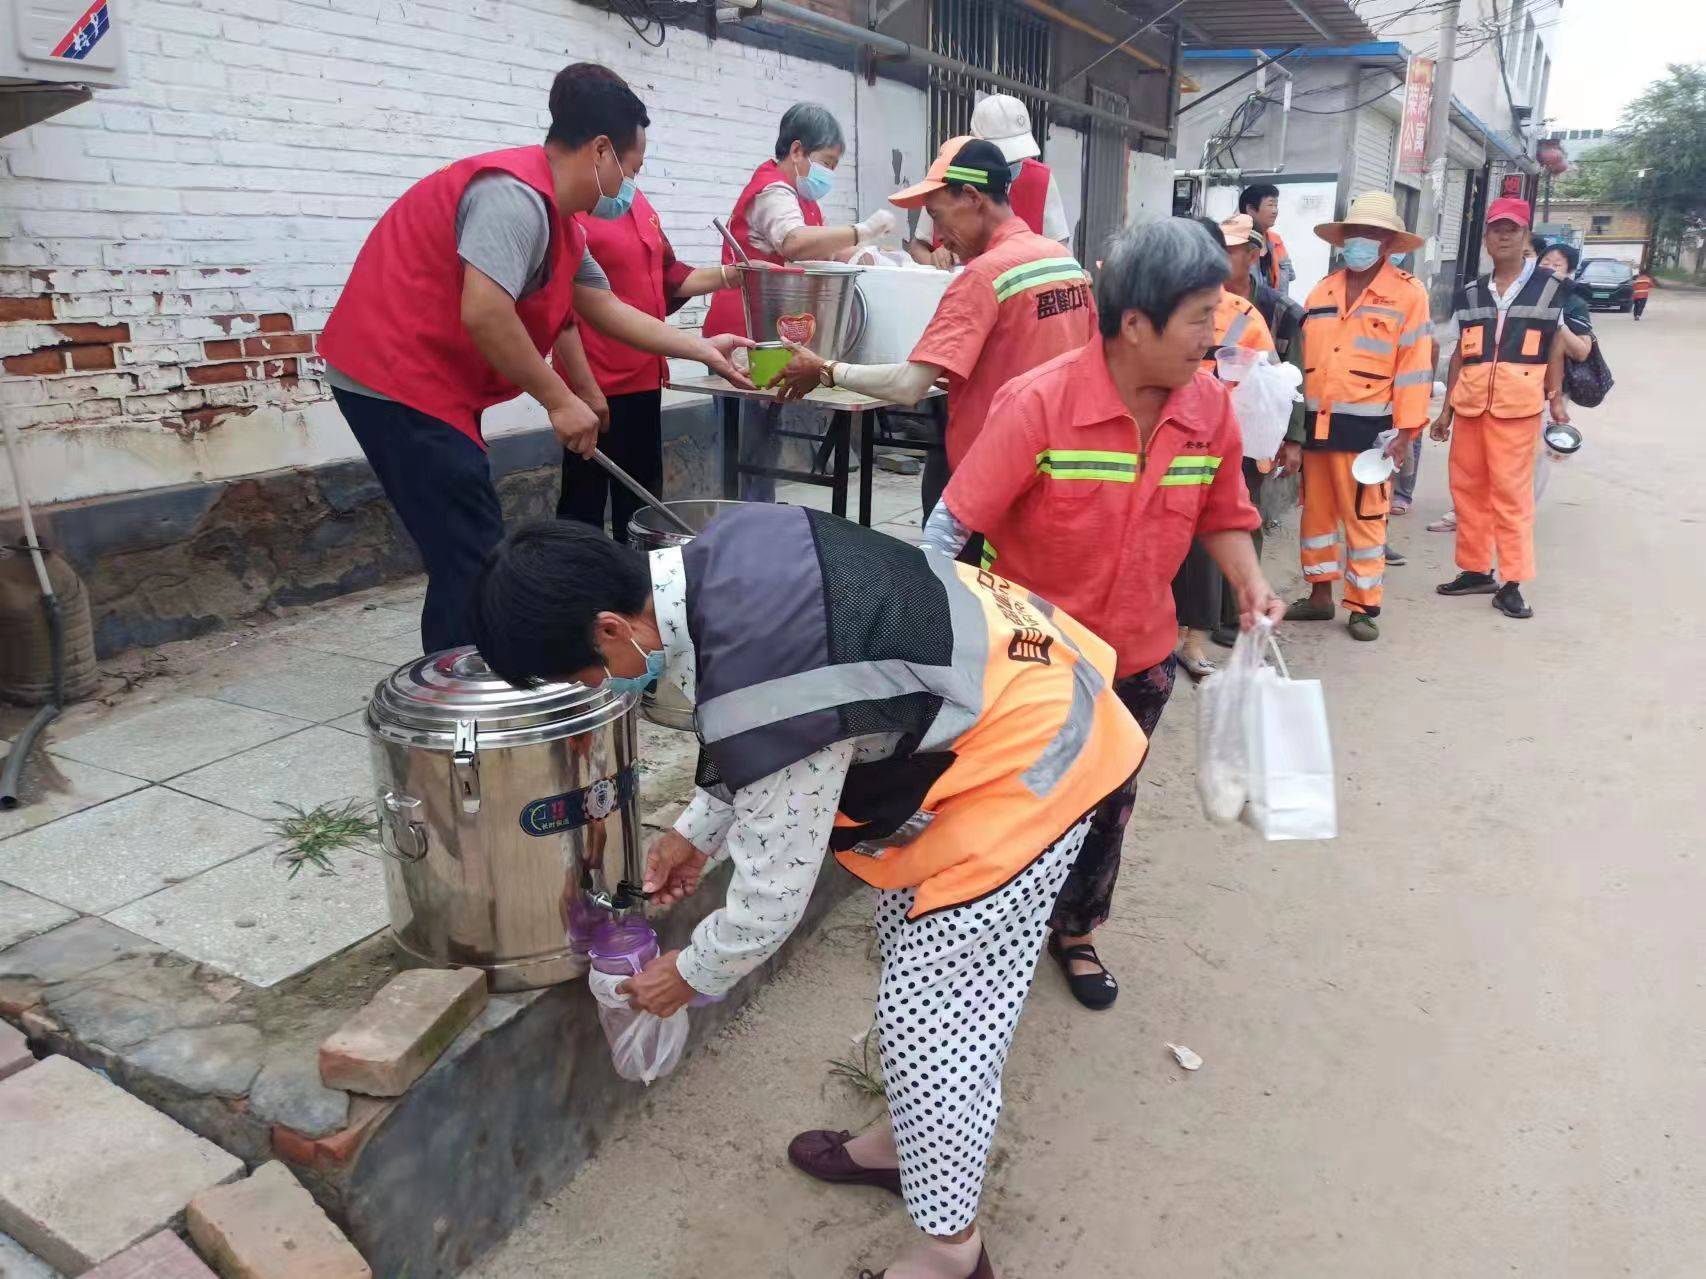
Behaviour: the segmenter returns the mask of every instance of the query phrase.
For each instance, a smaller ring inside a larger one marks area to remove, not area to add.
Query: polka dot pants
[[[976,902],[908,920],[914,890],[883,891],[877,909],[877,928],[884,961],[877,1010],[879,1041],[906,1205],[915,1224],[930,1235],[950,1235],[965,1229],[976,1217],[987,1158],[1000,1110],[1002,1073],[1017,1021],[1031,985],[1054,904],[1085,840],[1089,819],[1073,827],[1012,882]]]

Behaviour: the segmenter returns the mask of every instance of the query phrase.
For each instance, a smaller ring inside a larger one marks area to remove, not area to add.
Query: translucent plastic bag
[[[1206,818],[1223,824],[1237,821],[1248,798],[1250,781],[1245,728],[1245,706],[1263,662],[1263,653],[1273,629],[1271,622],[1262,617],[1252,630],[1239,633],[1229,660],[1204,680],[1198,690],[1198,790]]]
[[[671,1072],[681,1060],[688,1038],[689,1016],[685,1007],[665,1019],[634,1009],[626,996],[617,993],[617,987],[629,978],[623,975],[595,971],[588,972],[589,987],[597,1003],[598,1015],[606,1035],[615,1069],[622,1078],[647,1084]]]
[[[1300,400],[1301,373],[1294,365],[1256,362],[1232,388],[1232,402],[1242,433],[1245,456],[1260,461],[1272,460],[1284,442],[1294,404]]]

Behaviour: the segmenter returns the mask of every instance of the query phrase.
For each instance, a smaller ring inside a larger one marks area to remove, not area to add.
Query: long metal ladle
[[[697,537],[697,531],[600,450],[595,448],[592,456],[595,461],[634,495],[669,522],[677,531],[690,537]]]
[[[739,261],[743,263],[750,263],[750,258],[738,241],[727,228],[721,219],[713,217],[711,221],[713,225],[719,232],[731,248]]]

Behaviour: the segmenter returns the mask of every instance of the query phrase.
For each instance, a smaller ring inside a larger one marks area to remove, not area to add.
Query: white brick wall
[[[662,50],[648,48],[619,20],[570,0],[131,0],[126,6],[130,85],[0,142],[0,356],[7,357],[0,401],[23,427],[31,497],[41,503],[323,462],[357,454],[304,345],[324,321],[370,224],[412,180],[459,156],[541,140],[550,78],[568,61],[603,61],[628,78],[647,103],[653,123],[642,183],[684,260],[714,262],[719,245],[709,217],[728,214],[735,193],[770,149],[780,112],[803,97],[828,104],[849,131],[849,154],[826,212],[838,222],[861,216],[854,148],[856,77],[815,63],[672,29]],[[520,402],[493,415],[498,431],[541,420]],[[921,112],[907,149],[917,149],[926,126]],[[10,483],[0,478],[0,506],[11,504]],[[677,318],[695,324],[703,310],[695,305]]]

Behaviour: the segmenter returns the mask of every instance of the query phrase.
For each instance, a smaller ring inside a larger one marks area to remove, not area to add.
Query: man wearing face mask
[[[779,398],[799,398],[819,385],[840,386],[900,404],[916,403],[943,376],[950,390],[945,449],[949,472],[966,455],[981,430],[994,396],[1007,381],[1090,341],[1096,330],[1096,311],[1086,272],[1057,242],[1030,231],[1009,204],[1009,165],[993,143],[962,136],[945,142],[922,182],[890,198],[899,208],[927,207],[945,242],[966,265],[950,284],[908,361],[889,365],[831,364],[801,349],[784,372]],[[925,502],[932,508],[941,490],[925,484]]]
[[[1423,241],[1404,226],[1392,194],[1381,192],[1355,196],[1343,221],[1317,225],[1315,234],[1341,250],[1342,265],[1317,285],[1307,300],[1303,319],[1305,422],[1302,477],[1301,560],[1311,593],[1288,609],[1289,621],[1333,621],[1333,582],[1344,579],[1349,635],[1364,642],[1378,639],[1391,482],[1365,486],[1351,472],[1356,455],[1375,446],[1382,431],[1397,429],[1385,452],[1400,463],[1427,423],[1432,374],[1428,300],[1422,284],[1390,262],[1391,254],[1414,251]]]
[[[554,341],[578,316],[606,335],[657,355],[697,360],[722,376],[750,386],[727,357],[744,339],[702,340],[620,302],[585,248],[574,214],[617,217],[625,210],[645,154],[647,110],[626,84],[601,67],[578,63],[557,74],[549,97],[551,124],[544,143],[478,155],[445,166],[411,186],[378,221],[357,257],[348,281],[318,343],[335,400],[422,557],[429,583],[422,615],[422,648],[429,653],[468,642],[467,603],[484,554],[503,536],[502,512],[486,455],[480,420],[485,409],[525,392],[546,409],[555,435],[574,452],[590,454],[597,442],[599,419],[546,360]]]
[[[1009,202],[1014,212],[1031,231],[1069,246],[1073,235],[1059,187],[1049,167],[1040,161],[1041,149],[1033,135],[1029,112],[1022,100],[1004,93],[985,97],[975,106],[971,121],[971,136],[997,145],[1009,165]],[[926,209],[906,247],[913,260],[945,270],[956,264],[955,255],[944,243]]]

